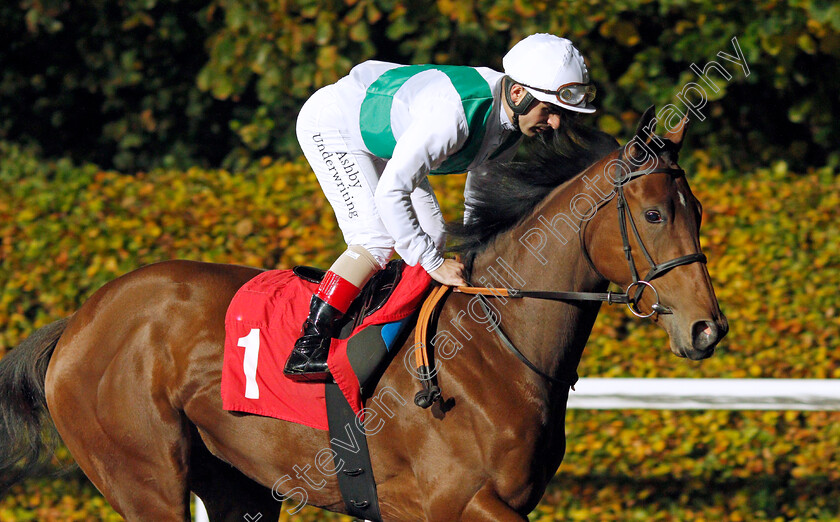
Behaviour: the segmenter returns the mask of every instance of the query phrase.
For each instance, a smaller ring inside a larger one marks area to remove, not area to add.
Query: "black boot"
[[[337,323],[344,314],[314,294],[310,303],[310,313],[303,326],[303,334],[295,343],[294,348],[286,362],[283,373],[289,378],[296,381],[325,381],[329,379],[329,370],[327,362],[331,341],[335,334]]]

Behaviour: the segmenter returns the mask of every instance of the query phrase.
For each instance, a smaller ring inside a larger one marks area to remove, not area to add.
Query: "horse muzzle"
[[[690,328],[690,343],[681,343],[672,345],[673,351],[678,356],[687,358],[691,360],[700,360],[708,358],[712,356],[718,343],[725,337],[728,332],[728,322],[722,314],[718,320],[699,320],[694,322]]]

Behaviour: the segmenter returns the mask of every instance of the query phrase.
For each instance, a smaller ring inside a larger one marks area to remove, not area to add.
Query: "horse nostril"
[[[692,327],[692,344],[695,350],[705,350],[715,345],[719,339],[719,330],[716,324],[711,321],[696,321]]]

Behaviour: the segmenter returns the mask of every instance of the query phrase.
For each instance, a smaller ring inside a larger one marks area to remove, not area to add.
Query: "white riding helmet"
[[[590,102],[594,99],[596,92],[595,87],[591,84],[587,67],[579,50],[567,39],[544,33],[530,35],[516,44],[503,58],[504,71],[513,81],[521,85],[536,99],[556,105],[568,110],[585,113],[593,113],[596,109]]]

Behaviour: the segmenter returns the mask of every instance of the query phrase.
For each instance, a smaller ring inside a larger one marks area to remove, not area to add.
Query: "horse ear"
[[[687,115],[682,118],[678,127],[672,130],[668,130],[665,136],[665,138],[669,140],[677,146],[677,151],[681,147],[684,137],[685,137],[689,121],[690,121]]]
[[[642,143],[647,143],[651,140],[651,136],[654,132],[654,129],[648,129],[652,120],[655,118],[655,105],[651,105],[642,115],[637,126],[635,134]]]
[[[644,113],[641,117],[637,126],[634,137],[630,141],[627,146],[626,151],[629,156],[634,158],[645,157],[651,153],[648,145],[653,138],[655,131],[655,106],[651,105]]]

